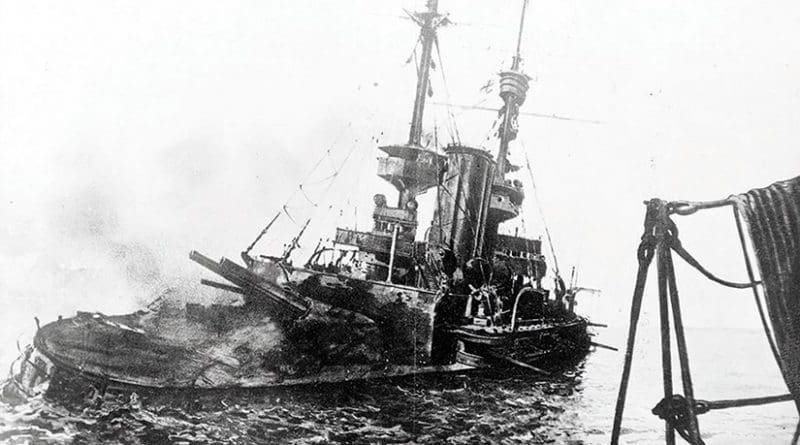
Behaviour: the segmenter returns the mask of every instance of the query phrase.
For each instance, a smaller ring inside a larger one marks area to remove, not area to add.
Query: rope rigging
[[[701,438],[696,442],[692,441],[688,430],[689,408],[688,401],[681,395],[675,394],[670,397],[662,399],[652,409],[652,413],[662,419],[671,423],[676,430],[689,444],[700,445],[704,443]],[[694,400],[694,412],[697,416],[714,410],[765,405],[774,403],[794,401],[794,397],[790,394],[736,399],[713,400],[715,401]]]
[[[446,99],[449,104],[450,101],[450,94],[442,60],[441,50],[440,49],[438,36],[434,36],[434,44],[437,54],[439,71],[441,75]],[[457,144],[461,144],[461,139],[456,120],[451,107],[448,105],[447,110],[448,122],[450,126],[447,130],[450,134],[452,142]]]
[[[358,141],[357,138],[345,157],[337,167],[335,167],[335,171],[330,181],[325,188],[321,200],[324,201],[332,188],[334,182],[348,162],[350,158],[358,146]],[[294,248],[299,247],[299,241],[306,230],[311,221],[318,215],[314,211],[311,216],[307,220],[296,237],[292,240],[292,249],[288,252],[290,253]],[[307,200],[312,203],[314,208],[318,210],[318,206],[306,196]],[[333,203],[325,209],[329,211],[333,209]],[[284,253],[284,257],[288,257],[288,254]],[[302,190],[302,183],[299,188]]]
[[[285,204],[282,208],[283,211],[286,216],[295,224],[297,224],[297,222],[288,211],[288,206],[286,205]],[[280,213],[279,211],[278,216]]]
[[[287,206],[292,199],[299,190],[300,189],[296,189],[283,204],[281,208],[265,227],[261,231],[250,245],[244,250],[243,254],[248,254],[260,240],[269,230],[282,212],[284,212],[294,222],[287,210]],[[316,170],[326,157],[330,155],[330,149],[327,149],[323,156],[313,165],[311,169],[305,177],[303,181],[311,177],[311,176]]]
[[[561,115],[532,112],[519,111],[518,114],[522,116],[526,116],[551,119],[565,121],[594,124],[597,125],[605,124],[607,122],[598,120],[580,118],[566,117]],[[482,106],[479,105],[485,101],[482,101],[474,105],[468,105],[437,102],[432,102],[433,105],[439,105],[446,106],[468,110],[489,111],[497,113],[501,111],[501,109]]]
[[[552,238],[538,194],[528,154],[524,143],[520,140],[526,160],[526,167],[529,174],[532,189],[537,206],[543,225],[552,257],[553,257],[554,271],[557,277],[560,277],[560,272]]]
[[[666,241],[668,241],[668,246],[680,256],[686,262],[710,280],[727,287],[739,289],[747,289],[759,284],[761,282],[742,283],[738,283],[726,280],[718,277],[709,271],[701,264],[683,247],[678,235],[678,229],[673,220],[668,218],[667,225]]]
[[[344,167],[358,146],[359,139],[355,138],[353,144],[343,160],[337,166],[332,157],[332,149],[328,148],[312,167],[300,183],[281,206],[278,212],[260,232],[253,241],[243,252],[245,255],[250,253],[255,246],[272,227],[282,212],[290,221],[296,225],[300,224],[289,212],[289,208],[298,208],[289,205],[299,192],[314,210],[320,206],[309,197],[304,186],[311,185],[325,184],[322,198],[325,198]],[[321,179],[313,181],[308,181],[326,159],[329,159],[333,172]],[[334,144],[339,140],[346,129],[352,129],[352,124],[350,121],[347,126],[344,126],[334,140]],[[376,111],[373,111],[366,119],[370,119],[375,115]]]
[[[528,255],[527,259],[527,263],[529,271],[529,274],[533,277],[537,277],[536,271],[536,267],[534,263],[533,255]],[[527,239],[527,226],[524,214],[524,210],[520,207],[520,215],[522,230],[523,237]],[[528,251],[526,253],[530,254],[533,252]],[[526,248],[528,247],[528,243],[526,243]]]
[[[361,175],[356,174],[352,176],[352,181],[345,188],[346,192],[344,196],[344,201],[340,206],[336,207],[332,204],[327,208],[328,212],[335,210],[337,215],[335,225],[338,225],[342,218],[344,218],[344,208],[352,205],[354,211],[353,215],[354,219],[355,229],[357,231],[358,206],[351,203],[351,199],[354,193],[360,191],[357,185],[360,181]],[[364,161],[368,154],[369,150],[362,150],[361,155],[355,163],[355,171],[360,171]],[[326,241],[330,241],[329,237]]]
[[[420,75],[420,68],[417,55],[417,49],[422,39],[421,34],[417,41],[405,63],[409,65],[413,60],[415,68],[417,77]]]
[[[675,252],[690,265],[712,281],[730,287],[739,289],[752,288],[770,346],[777,362],[781,367],[781,361],[758,297],[757,287],[764,283],[755,280],[750,264],[742,227],[736,206],[734,211],[750,283],[737,283],[721,279],[710,272],[684,249],[679,239],[677,227],[670,217],[674,214],[687,215],[701,208],[712,208],[733,204],[730,199],[688,208],[684,202],[670,202],[654,199],[647,202],[643,235],[637,253],[639,268],[634,289],[626,353],[613,424],[611,443],[617,445],[621,431],[621,425],[631,368],[633,350],[649,266],[657,253],[657,261],[661,318],[662,367],[664,383],[664,398],[652,409],[652,413],[665,421],[667,443],[674,444],[674,431],[690,444],[703,445],[697,422],[697,416],[713,410],[768,404],[796,400],[792,394],[711,401],[695,399],[681,314],[674,268],[671,253]],[[671,305],[684,394],[674,394],[672,388],[669,311]],[[800,425],[794,439],[800,432]]]
[[[352,195],[360,191],[358,185],[362,179],[362,175],[358,174],[349,175],[345,173],[344,177],[352,180],[340,182],[341,186],[337,191],[337,194],[344,193],[342,199],[338,200],[339,205],[332,204],[327,207],[322,215],[314,214],[315,219],[324,218],[327,225],[339,227],[343,219],[347,218],[344,209],[352,207],[353,211],[352,215],[352,219],[354,230],[358,231],[358,204],[352,202]],[[350,165],[355,172],[360,172],[364,162],[368,157],[371,152],[370,150],[361,150],[355,161],[351,162],[349,156],[343,161],[341,171],[336,173],[334,176],[340,175],[344,170],[344,165]],[[331,237],[320,237],[317,245],[306,262],[306,264],[314,260],[315,256],[324,251],[323,244],[331,242]],[[383,131],[377,136],[371,136],[370,141],[375,144],[380,144],[379,136],[383,136]],[[329,218],[332,211],[335,215],[332,221]],[[326,194],[330,193],[332,186],[330,190],[326,190]]]
[[[303,184],[300,184],[298,187],[302,195],[313,207],[317,207],[319,205],[313,201],[308,195],[303,188]]]
[[[466,209],[463,207],[453,194],[451,190],[442,183],[444,181],[439,181],[437,186],[451,197],[456,206],[457,210],[465,215],[469,220],[476,221],[476,219],[473,214],[468,208]],[[467,227],[470,231],[473,237],[477,236],[475,229],[472,224],[467,225]],[[440,220],[439,225],[440,230],[442,230],[442,225]],[[437,198],[437,207],[439,204]]]

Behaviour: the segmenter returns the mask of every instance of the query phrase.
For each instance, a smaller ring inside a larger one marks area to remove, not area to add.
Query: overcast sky
[[[80,309],[120,312],[139,307],[161,287],[198,281],[204,272],[186,259],[189,249],[235,258],[294,191],[318,159],[323,158],[305,197],[296,193],[292,205],[298,215],[324,196],[325,177],[346,159],[346,166],[327,197],[336,206],[323,221],[368,226],[372,194],[393,194],[392,188],[373,176],[378,144],[406,142],[415,78],[411,56],[418,30],[402,11],[423,6],[413,1],[239,1],[227,2],[101,1],[0,1],[0,279],[7,337],[27,328],[34,313],[45,320]],[[523,116],[519,141],[511,147],[512,161],[524,164],[523,149],[529,155],[562,270],[578,264],[582,285],[603,289],[601,296],[584,296],[579,308],[601,322],[625,326],[636,266],[635,249],[641,234],[645,198],[712,200],[798,175],[797,123],[800,119],[800,38],[800,3],[715,0],[700,2],[608,0],[599,2],[533,0],[529,9],[523,40],[524,69],[533,79],[524,111],[603,121],[595,124]],[[433,74],[433,101],[498,107],[496,91],[486,94],[479,89],[510,63],[521,1],[439,1],[454,23],[440,31],[441,60]],[[681,265],[677,273],[689,325],[758,327],[750,293],[718,288]],[[684,245],[712,270],[734,281],[746,279],[729,210],[679,218]],[[496,141],[487,138],[494,116],[491,112],[452,109],[461,143],[496,150]],[[425,128],[447,142],[454,136],[445,106],[429,105]],[[526,173],[519,172],[529,190],[525,210],[526,234],[538,237],[543,227]],[[292,235],[289,222],[272,234],[278,246]],[[306,244],[314,245],[322,232],[313,230]],[[657,319],[651,304],[645,317]]]

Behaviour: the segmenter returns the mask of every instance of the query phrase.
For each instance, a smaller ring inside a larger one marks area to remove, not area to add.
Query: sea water
[[[501,444],[531,443],[550,444],[608,444],[624,354],[599,348],[580,362],[549,376],[520,373],[479,373],[459,375],[420,376],[395,379],[249,391],[150,395],[145,397],[134,393],[109,394],[102,401],[84,399],[70,400],[35,397],[20,405],[1,404],[0,443],[157,443],[215,444],[276,443],[307,444],[337,443],[344,444],[400,443]],[[688,329],[687,334],[696,397],[708,400],[781,394],[787,392],[761,331],[738,329]],[[649,411],[663,397],[658,337],[645,325],[640,334],[622,430],[622,443],[641,444],[663,443],[665,425]],[[798,417],[792,402],[771,405],[715,411],[702,415],[699,421],[704,440],[709,444],[769,444],[790,442]],[[624,348],[625,330],[600,328],[597,339]],[[676,365],[675,386],[681,392]]]

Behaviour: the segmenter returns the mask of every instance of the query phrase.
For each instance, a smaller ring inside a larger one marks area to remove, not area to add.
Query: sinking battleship
[[[509,147],[518,132],[517,119],[529,87],[529,77],[520,70],[519,40],[511,68],[500,73],[499,148],[496,153],[455,143],[440,150],[422,145],[423,119],[437,29],[449,21],[437,11],[437,0],[429,0],[425,11],[409,14],[421,29],[416,91],[408,142],[378,147],[386,156],[379,158],[377,175],[395,186],[398,195],[392,204],[385,195],[374,196],[373,227],[369,232],[337,227],[332,245],[320,245],[303,265],[292,264],[288,255],[251,255],[258,238],[241,254],[242,263],[226,258],[216,260],[193,250],[188,257],[218,277],[201,283],[242,297],[243,304],[204,306],[196,304],[117,316],[85,312],[41,326],[19,364],[15,385],[31,387],[46,379],[64,382],[77,378],[97,382],[104,388],[244,388],[362,379],[437,372],[458,372],[487,368],[518,368],[544,374],[552,364],[584,356],[590,347],[589,321],[573,312],[577,287],[567,287],[559,277],[552,292],[543,286],[547,267],[540,240],[500,233],[501,224],[518,217],[525,196],[522,183],[507,176],[516,169],[508,160]],[[434,190],[435,204],[431,226],[419,238],[418,195]],[[303,230],[287,246],[298,243]]]

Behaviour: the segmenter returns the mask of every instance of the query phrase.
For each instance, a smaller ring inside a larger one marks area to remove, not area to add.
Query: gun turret
[[[224,257],[218,263],[196,251],[191,251],[188,258],[224,278],[239,288],[245,297],[247,302],[252,302],[268,306],[279,319],[288,320],[299,318],[307,314],[311,306],[311,302],[300,296],[291,289],[270,281]]]

